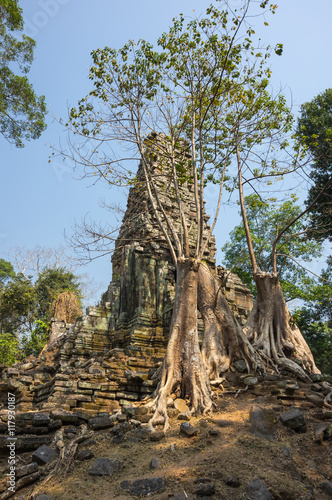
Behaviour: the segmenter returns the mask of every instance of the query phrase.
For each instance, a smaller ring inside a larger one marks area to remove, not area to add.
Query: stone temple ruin
[[[0,406],[6,408],[8,391],[16,394],[16,410],[22,412],[40,411],[45,412],[69,411],[78,413],[82,418],[106,411],[111,413],[121,407],[142,399],[153,392],[156,382],[150,378],[157,367],[161,364],[167,343],[175,289],[175,269],[164,237],[155,221],[142,181],[142,166],[139,165],[136,184],[130,188],[126,211],[112,257],[112,280],[99,305],[87,309],[86,314],[73,325],[55,322],[52,327],[51,341],[38,358],[28,359],[9,368],[2,366]],[[216,268],[223,291],[239,322],[243,323],[252,306],[252,296],[236,275],[215,264],[215,241],[212,237],[203,259],[212,267]],[[165,142],[165,137],[154,135],[153,139],[155,147],[152,151],[150,168],[157,173],[162,202],[180,234],[176,202],[173,197],[167,172],[158,169],[160,162],[159,149]],[[190,236],[195,234],[195,211],[192,186],[185,182],[180,188],[187,218],[191,223]],[[18,429],[28,426],[34,434],[33,413],[23,413],[22,422],[17,422]],[[209,217],[205,214],[205,227],[207,231]],[[191,245],[195,242],[192,236]]]

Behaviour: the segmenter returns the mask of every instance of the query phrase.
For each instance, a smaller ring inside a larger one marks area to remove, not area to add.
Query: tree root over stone
[[[177,278],[173,313],[169,340],[162,368],[160,381],[154,395],[154,400],[148,405],[156,409],[149,423],[151,427],[163,423],[165,431],[169,427],[167,411],[167,399],[173,393],[184,398],[189,397],[191,404],[191,413],[208,412],[212,406],[211,391],[207,371],[199,347],[197,325],[197,292],[198,270],[194,261],[190,259],[183,259],[178,261],[177,268]]]
[[[264,366],[262,360],[259,355],[252,346],[244,334],[241,327],[235,318],[224,296],[218,279],[205,264],[201,264],[199,268],[198,277],[198,307],[201,313],[204,324],[204,333],[202,345],[202,353],[203,359],[207,367],[210,380],[212,385],[215,381],[220,380],[220,374],[226,372],[232,362],[238,359],[243,359],[246,364],[248,372],[253,371],[264,371]]]
[[[316,366],[310,349],[297,326],[291,323],[291,317],[286,304],[277,274],[258,271],[253,275],[257,286],[257,296],[252,310],[244,327],[244,331],[251,343],[260,354],[267,365],[270,364],[277,372],[277,369],[289,371],[302,380],[309,381],[310,379],[307,373],[320,373]]]

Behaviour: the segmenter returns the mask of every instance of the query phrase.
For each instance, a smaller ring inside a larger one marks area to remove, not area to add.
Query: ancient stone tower
[[[175,270],[167,243],[152,211],[143,177],[142,165],[140,165],[137,174],[137,181],[129,193],[127,208],[112,257],[113,276],[107,292],[103,295],[103,303],[110,308],[109,334],[113,347],[150,348],[157,349],[164,348],[167,342],[175,290]],[[167,138],[162,134],[153,134],[149,137],[150,159],[150,167],[157,185],[160,201],[170,217],[180,238],[182,229],[180,224],[178,204],[174,194],[169,169],[159,169],[163,159],[163,153],[167,147]],[[236,276],[219,267],[218,272],[224,280],[224,289],[238,317],[245,316],[251,307],[251,295]],[[180,186],[180,192],[189,229],[190,248],[193,255],[197,230],[193,186],[187,181]],[[215,267],[215,238],[211,237],[203,258],[211,267]],[[209,217],[204,214],[205,236],[209,228],[208,221]],[[183,153],[184,157],[190,158],[190,153]]]
[[[159,366],[163,358],[168,338],[175,291],[175,268],[166,242],[153,214],[142,178],[142,165],[138,169],[136,182],[130,189],[127,207],[112,257],[113,273],[112,280],[99,305],[87,309],[86,314],[72,325],[54,321],[52,335],[54,339],[37,359],[32,359],[9,368],[1,367],[0,404],[6,406],[6,390],[14,391],[17,397],[17,408],[21,411],[62,409],[80,411],[95,414],[101,411],[112,411],[152,393],[156,382],[150,379],[152,371]],[[252,295],[237,277],[221,267],[215,268],[215,241],[212,237],[203,259],[218,272],[222,289],[238,320],[242,323],[252,306]],[[159,152],[168,145],[165,136],[155,134],[149,138],[151,147],[151,160],[150,167],[156,176],[161,203],[171,218],[179,236],[181,238],[178,209],[167,169],[161,168],[162,160]],[[192,186],[185,181],[181,187],[181,196],[190,228],[189,232],[190,246],[194,248],[196,228],[195,211]],[[205,231],[208,231],[208,216],[204,215]]]

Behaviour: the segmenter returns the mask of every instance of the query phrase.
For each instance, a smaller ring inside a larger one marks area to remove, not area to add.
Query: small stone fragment
[[[92,450],[86,449],[87,450],[82,450],[77,453],[75,457],[77,460],[82,461],[90,459],[94,457],[94,454]]]
[[[147,496],[153,493],[157,493],[163,491],[165,487],[165,483],[164,478],[160,477],[153,477],[155,478],[140,479],[133,481],[122,481],[120,484],[121,488],[126,490],[130,492],[131,494],[136,495],[140,495]]]
[[[245,361],[243,360],[238,360],[234,362],[232,366],[233,366],[238,372],[243,373],[247,371],[247,367]]]
[[[152,458],[150,462],[149,467],[151,469],[157,469],[161,467],[162,465],[162,464],[161,460],[160,460],[156,458]]]
[[[269,491],[265,486],[260,480],[256,478],[252,482],[247,485],[247,494],[249,499],[252,500],[274,500],[274,498]]]
[[[114,421],[110,419],[109,415],[103,415],[101,416],[97,416],[90,419],[89,420],[88,424],[91,429],[95,430],[108,428],[113,426],[114,425]]]
[[[323,423],[315,424],[314,427],[315,442],[320,443],[324,440],[329,440],[332,436],[332,423],[328,422]]]
[[[150,437],[151,441],[157,442],[160,441],[165,438],[165,434],[164,431],[155,431],[150,434]]]
[[[241,484],[239,478],[236,476],[230,476],[225,480],[225,484],[230,487],[235,488],[241,487],[240,486]]]
[[[189,422],[185,422],[181,424],[180,429],[180,433],[186,436],[187,437],[192,437],[197,435],[198,433],[198,429],[194,428]]]
[[[281,415],[281,420],[284,424],[287,427],[295,431],[296,432],[306,432],[306,424],[305,422],[303,413],[297,408],[291,408],[290,410]]]
[[[323,481],[320,486],[321,486],[322,489],[327,495],[332,497],[332,482],[330,481]]]
[[[292,455],[291,451],[289,447],[284,446],[284,447],[281,448],[282,451],[287,458],[292,459]]]
[[[92,467],[89,471],[88,474],[94,476],[110,476],[115,473],[119,471],[122,467],[122,463],[120,461],[113,459],[101,458],[97,458],[99,459],[96,459]]]
[[[255,377],[247,377],[243,379],[243,383],[248,386],[251,387],[252,387],[258,384],[258,379]]]
[[[201,497],[203,497],[208,496],[206,497],[213,496],[215,493],[215,488],[213,484],[209,483],[210,484],[200,484],[196,491],[196,494]]]
[[[43,445],[37,449],[32,455],[32,457],[33,461],[40,465],[44,465],[54,460],[58,455],[58,453],[53,449],[46,445]]]
[[[251,431],[255,436],[263,437],[269,440],[273,439],[275,435],[277,422],[277,414],[272,410],[263,408],[257,405],[253,405],[251,409],[250,414]]]
[[[219,437],[221,433],[220,432],[219,430],[215,429],[209,429],[208,433],[209,433],[210,436],[215,437]]]
[[[322,408],[324,405],[324,399],[318,395],[314,394],[308,394],[307,396],[306,394],[306,399],[317,407]]]

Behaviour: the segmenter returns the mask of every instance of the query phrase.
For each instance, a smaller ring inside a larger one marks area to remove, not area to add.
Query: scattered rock
[[[250,411],[250,415],[251,431],[254,435],[265,438],[269,440],[275,439],[274,438],[276,430],[277,420],[277,414],[272,410],[263,408],[257,405],[253,405]]]
[[[117,444],[119,444],[123,442],[125,438],[124,433],[121,431],[117,433],[112,439],[112,443]]]
[[[226,477],[225,484],[228,486],[233,488],[237,488],[240,487],[241,484],[239,478],[236,476],[231,476],[227,478]]]
[[[291,451],[289,447],[284,446],[284,447],[281,448],[282,451],[287,458],[292,459],[292,455]]]
[[[306,399],[317,407],[322,408],[324,405],[324,399],[318,395],[314,394],[308,394],[307,396],[306,394]]]
[[[87,450],[82,450],[77,453],[76,454],[75,458],[80,461],[88,460],[94,457],[94,454],[92,450],[86,449]]]
[[[186,436],[187,437],[192,437],[197,435],[198,433],[198,429],[194,428],[189,422],[185,422],[181,424],[180,429],[180,433]]]
[[[314,426],[314,430],[315,442],[320,443],[324,440],[329,440],[332,436],[332,423],[328,422],[324,423],[315,424]]]
[[[161,467],[162,465],[162,461],[156,458],[152,458],[150,462],[149,467],[151,469],[157,469]]]
[[[133,481],[122,481],[120,484],[121,488],[126,490],[130,492],[131,494],[139,496],[140,495],[147,496],[153,493],[157,493],[163,491],[165,487],[165,483],[164,478],[160,477],[153,477],[155,478],[140,479]]]
[[[247,386],[252,387],[258,384],[258,379],[255,377],[246,377],[243,379],[243,383]]]
[[[243,360],[238,360],[234,362],[232,366],[238,371],[238,372],[243,373],[247,371],[247,367],[245,361]]]
[[[330,481],[323,481],[320,485],[320,486],[322,489],[327,495],[332,497],[332,482]]]
[[[117,414],[116,417],[118,422],[121,423],[126,422],[127,420],[127,416],[124,414]]]
[[[119,471],[122,467],[122,463],[120,461],[113,459],[101,458],[97,458],[99,459],[96,459],[93,465],[89,471],[88,472],[89,475],[96,476],[110,476],[115,473]]]
[[[281,420],[284,424],[287,427],[295,431],[296,432],[306,432],[306,425],[303,413],[297,408],[291,408],[290,410],[281,415]]]
[[[151,441],[157,442],[160,441],[165,438],[165,434],[164,431],[155,431],[150,434],[150,437]]]
[[[209,433],[210,436],[215,437],[219,437],[221,434],[219,430],[215,429],[209,429],[208,433]]]
[[[111,419],[109,415],[104,415],[102,416],[97,416],[90,419],[89,420],[88,424],[91,429],[95,430],[108,428],[113,426],[115,421]]]
[[[206,484],[202,483],[203,484],[200,484],[196,491],[196,494],[201,497],[205,496],[210,497],[208,496],[213,496],[215,493],[215,489],[214,485],[210,483]]]
[[[46,445],[43,445],[37,449],[32,455],[32,457],[33,461],[40,465],[44,465],[52,461],[56,458],[57,458],[58,454],[54,449]]]
[[[325,378],[323,374],[310,374],[310,377],[313,382],[319,382],[324,381]]]
[[[265,486],[260,480],[256,478],[252,482],[247,485],[247,494],[249,499],[252,500],[274,500],[274,498],[269,491]]]

